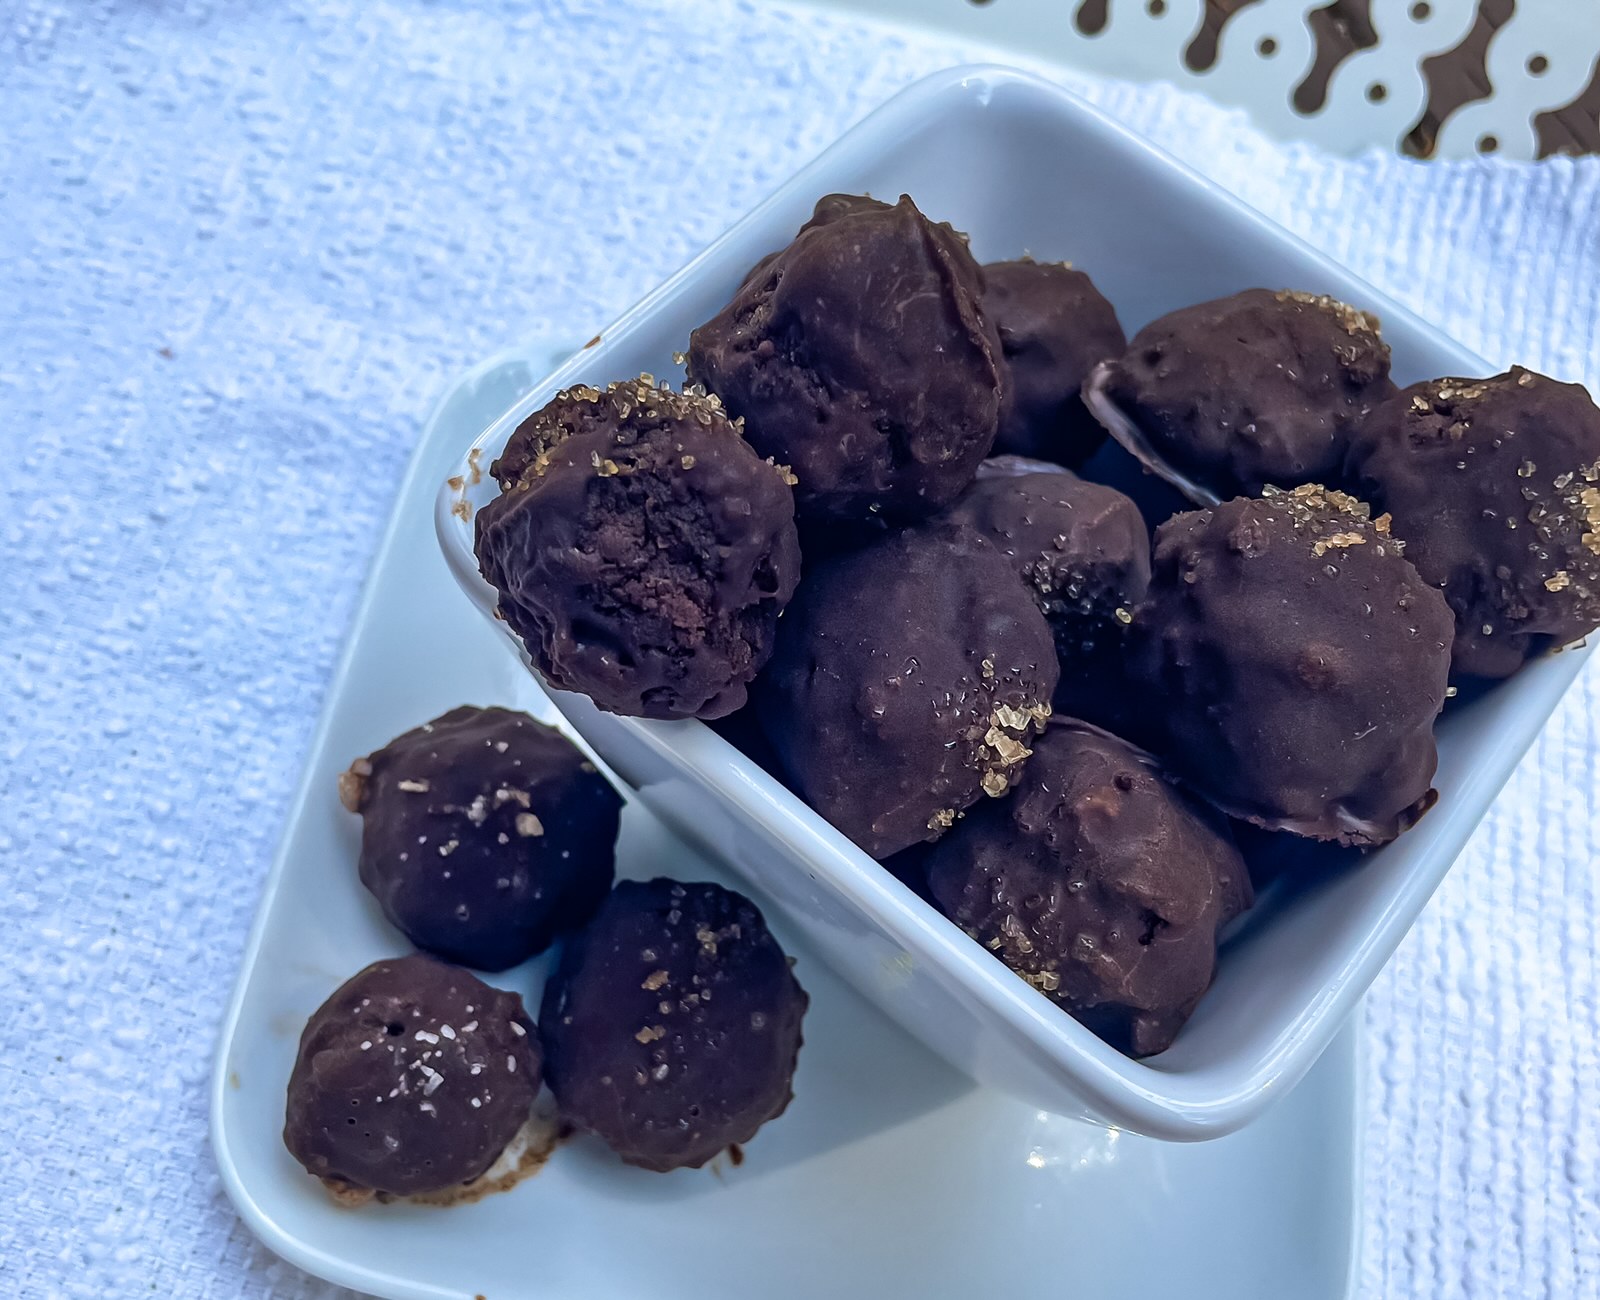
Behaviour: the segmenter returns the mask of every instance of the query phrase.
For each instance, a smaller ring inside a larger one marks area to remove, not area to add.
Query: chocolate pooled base
[[[1443,598],[1404,557],[1386,516],[1373,521],[1368,506],[1342,493],[1311,485],[1176,516],[1157,531],[1151,585],[1130,629],[1131,677],[1160,700],[1165,756],[1176,772],[1226,813],[1264,827],[1357,845],[1380,845],[1410,826],[1431,802],[1436,753],[1432,727],[1446,697],[1453,620]]]
[[[437,1192],[474,1180],[488,1170],[529,1117],[541,1083],[541,1056],[534,1026],[517,995],[490,987],[465,971],[421,954],[371,964],[338,989],[311,1017],[303,1033],[288,1089],[284,1140],[291,1154],[309,1171],[339,1190],[369,1190],[399,1197]]]
[[[1002,353],[1002,403],[994,453],[1027,456],[1077,468],[1105,438],[1105,430],[1084,406],[1079,390],[1095,364],[1121,355],[1127,342],[1113,308],[1086,274],[1067,265],[1023,260],[984,264],[983,308],[998,332]]]
[[[783,622],[773,659],[752,692],[756,712],[790,788],[870,855],[880,859],[943,833],[979,798],[1004,794],[1028,757],[1031,737],[1048,716],[1058,673],[1050,627],[1008,559],[969,526],[936,522],[899,532],[812,568]]]
[[[359,874],[391,922],[420,948],[480,970],[501,971],[543,951],[559,932],[584,924],[611,889],[621,799],[581,752],[561,733],[511,709],[460,707],[396,738],[340,775],[340,798],[363,819]]]
[[[1292,291],[1251,290],[1170,313],[1139,330],[1121,358],[1096,368],[1084,387],[1085,402],[1127,450],[1198,503],[1211,504],[1242,494],[1258,494],[1264,487],[1339,482],[1353,426],[1396,390],[1389,376],[1390,357],[1375,317],[1331,298]]]
[[[1408,557],[1428,583],[1442,590],[1456,618],[1452,668],[1457,675],[1503,679],[1544,649],[1577,641],[1600,626],[1600,411],[1585,390],[1518,367],[1485,380],[1441,379],[1411,386],[1373,411],[1356,435],[1351,454],[1352,480],[1374,506],[1393,513],[1395,531],[1406,539]]]
[[[691,334],[686,372],[745,420],[751,446],[795,469],[797,506],[803,517],[854,523],[921,518],[947,505],[965,486],[996,438],[1000,404],[999,339],[981,308],[982,278],[961,234],[928,220],[906,196],[893,206],[860,196],[829,195],[788,247],[758,263],[725,309]]]
[[[1053,724],[1035,742],[1035,752],[1014,795],[976,810],[926,854],[927,885],[939,909],[1023,978],[1125,1054],[1144,1056],[1166,1050],[1212,981],[1219,930],[1253,901],[1248,872],[1222,818],[1181,792],[1161,775],[1150,757],[1108,734],[1070,720]]]
[[[1053,702],[1057,712],[1112,726],[1127,710],[1126,687],[1121,670],[1124,634],[1133,609],[1144,596],[1150,573],[1150,543],[1138,506],[1120,492],[1063,471],[1025,472],[1027,461],[1000,457],[981,466],[979,477],[943,518],[972,526],[1009,560],[1051,626],[1061,671]]]
[[[559,965],[546,986],[541,1014],[545,1029],[548,1080],[563,1118],[603,1139],[627,1163],[658,1171],[700,1166],[731,1144],[746,1142],[788,1106],[808,1000],[757,907],[744,896],[712,883],[621,881],[588,929],[564,944]]]
[[[539,672],[557,688],[581,692],[608,712],[653,718],[720,717],[742,706],[750,682],[770,652],[774,627],[798,580],[800,560],[789,471],[756,455],[716,398],[694,390],[679,394],[644,377],[599,390],[581,386],[563,392],[520,425],[491,469],[503,491],[476,516],[476,552],[483,575],[499,591],[499,613],[522,641]]]

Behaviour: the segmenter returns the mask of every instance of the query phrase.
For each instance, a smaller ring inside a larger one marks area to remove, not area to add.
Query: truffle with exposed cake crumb
[[[605,1140],[627,1163],[658,1171],[700,1166],[732,1144],[747,1142],[790,1103],[807,997],[754,902],[717,884],[660,879],[620,882],[587,930],[565,943],[559,964],[545,988],[541,1012],[547,1057],[546,1076],[564,1120]]]
[[[995,440],[1000,405],[999,340],[981,305],[982,276],[962,236],[947,224],[930,222],[907,196],[892,205],[861,196],[829,195],[788,247],[756,264],[725,310],[693,332],[687,354],[688,376],[720,396],[730,411],[746,421],[746,436],[759,452],[794,467],[798,507],[803,517],[848,522],[916,519],[942,509],[964,488]]]
[[[938,521],[893,534],[813,566],[780,627],[777,650],[753,692],[753,701],[784,778],[814,809],[876,859],[942,835],[977,799],[1005,794],[1024,766],[1032,737],[1048,716],[1058,673],[1051,630],[1032,594],[1018,581],[1013,564],[969,525]]]
[[[545,949],[559,932],[582,925],[600,904],[612,884],[621,799],[591,762],[560,732],[511,709],[459,707],[396,738],[340,775],[340,797],[363,819],[359,874],[388,917],[418,947],[481,970],[503,970]]]
[[[1176,516],[1157,530],[1151,584],[1130,628],[1131,676],[1161,702],[1164,753],[1176,772],[1226,813],[1261,826],[1356,845],[1381,844],[1408,828],[1431,802],[1436,759],[1433,725],[1446,697],[1453,620],[1444,599],[1406,559],[1385,515],[1373,520],[1368,506],[1339,491],[1306,485]]]
[[[696,389],[677,393],[645,376],[601,390],[580,386],[563,392],[521,424],[491,468],[503,491],[477,514],[476,551],[481,571],[499,593],[498,612],[522,641],[534,666],[553,687],[583,693],[608,712],[653,718],[720,717],[744,705],[749,682],[770,654],[775,625],[798,580],[800,559],[790,470],[756,454],[716,398]]]
[[[1149,536],[1137,506],[1120,492],[1054,467],[1029,472],[1030,461],[998,457],[982,466],[978,478],[944,517],[969,525],[990,541],[1010,562],[1052,627],[1061,671],[1054,701],[1057,711],[1112,726],[1126,706],[1126,689],[1121,679],[1122,641],[1132,608],[1144,597],[1150,570]]]
[[[1053,724],[1035,742],[1033,755],[1016,791],[1006,800],[983,805],[926,853],[927,884],[938,908],[1019,975],[1117,1048],[1136,1057],[1166,1049],[1213,980],[1219,929],[1251,904],[1249,874],[1222,817],[1174,787],[1149,756],[1108,734],[1069,720]]]
[[[288,1089],[284,1140],[292,1156],[336,1192],[404,1196],[440,1192],[474,1180],[490,1168],[530,1116],[541,1085],[541,1056],[535,1027],[517,995],[488,986],[469,973],[423,954],[374,962],[336,990],[311,1017],[301,1037]]]
[[[1061,263],[1040,263],[1027,259],[985,264],[983,306],[998,331],[1002,354],[1002,403],[994,453],[1020,455],[1076,467],[1092,454],[1105,438],[1105,430],[1083,405],[1080,389],[1095,364],[1121,355],[1127,342],[1113,308],[1084,272]]]
[[[1426,581],[1442,590],[1456,618],[1452,668],[1463,677],[1506,678],[1533,654],[1583,638],[1600,625],[1600,412],[1584,388],[1518,368],[1484,380],[1442,379],[1411,386],[1373,411],[1357,433],[1350,462],[1356,487],[1377,507],[1393,514],[1395,532],[1406,539],[1407,555]]]
[[[1139,330],[1120,359],[1098,366],[1085,385],[1085,402],[1127,450],[1198,503],[1207,504],[1274,486],[1339,482],[1353,429],[1377,404],[1393,394],[1389,353],[1374,316],[1329,297],[1297,292],[1254,289],[1170,313]]]

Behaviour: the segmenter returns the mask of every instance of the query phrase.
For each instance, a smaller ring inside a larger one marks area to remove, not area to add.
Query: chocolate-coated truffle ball
[[[1387,515],[1373,521],[1368,506],[1340,492],[1304,485],[1176,516],[1157,531],[1151,585],[1130,629],[1131,674],[1162,701],[1168,760],[1179,774],[1227,813],[1260,826],[1351,844],[1379,844],[1406,829],[1429,804],[1436,757],[1432,725],[1446,697],[1453,620],[1442,596],[1422,580],[1390,532]]]
[[[1052,626],[1061,671],[1055,699],[1056,710],[1105,721],[1119,691],[1123,633],[1133,607],[1143,598],[1150,576],[1150,545],[1143,519],[1133,501],[1112,488],[1083,480],[1066,471],[1021,473],[984,472],[945,515],[950,521],[968,524],[990,541],[1009,560]]]
[[[1047,716],[1058,673],[1050,627],[1008,559],[969,526],[938,522],[887,536],[857,551],[825,560],[810,571],[781,627],[775,656],[753,692],[753,702],[788,784],[819,813],[873,857],[882,858],[942,833],[978,798],[1006,793],[1029,754],[1028,742]]]
[[[788,1106],[808,1000],[755,903],[714,883],[621,881],[589,927],[564,945],[559,965],[546,987],[540,1015],[545,1027],[547,1078],[563,1118],[601,1138],[628,1163],[659,1171],[700,1166],[731,1144],[745,1142]]]
[[[1393,513],[1395,532],[1407,540],[1406,555],[1427,582],[1442,590],[1457,618],[1452,667],[1457,674],[1503,679],[1544,648],[1566,644],[1591,633],[1600,622],[1600,412],[1585,390],[1518,368],[1486,380],[1442,379],[1412,386],[1376,409],[1357,433],[1351,462],[1358,489],[1378,508]]]
[[[387,917],[420,948],[479,969],[500,971],[544,950],[559,932],[585,923],[611,888],[621,799],[594,767],[560,732],[520,713],[501,708],[460,707],[404,734],[350,768],[340,779],[340,796],[363,820],[359,869],[361,881],[375,896]]]
[[[1260,491],[1267,483],[1285,487],[1339,481],[1354,424],[1396,390],[1389,377],[1389,353],[1375,317],[1331,298],[1289,291],[1251,290],[1174,312],[1140,329],[1121,358],[1097,369],[1084,388],[1087,405],[1130,452],[1201,504]]]
[[[581,386],[564,392],[520,425],[492,469],[504,490],[478,514],[476,550],[482,573],[499,593],[499,613],[522,640],[535,667],[554,687],[583,693],[608,712],[654,718],[719,717],[743,706],[749,682],[769,655],[775,624],[799,577],[799,549],[789,472],[754,453],[716,399],[695,391],[678,394],[643,377],[599,390]]]
[[[1025,260],[985,264],[983,307],[997,329],[1002,351],[1002,401],[995,453],[1034,457],[1070,466],[1080,465],[1102,442],[1105,430],[1083,405],[1079,390],[1095,364],[1121,355],[1127,342],[1111,304],[1101,295],[1087,275],[1064,264],[1048,264]]]
[[[1175,788],[1146,755],[1116,738],[1075,722],[1053,724],[1035,741],[1035,752],[1013,796],[978,809],[927,853],[928,886],[938,908],[1025,979],[1123,1052],[1142,1057],[1166,1049],[1213,979],[1218,930],[1252,902],[1248,872],[1223,819]]]
[[[465,971],[420,954],[371,964],[339,988],[312,1016],[303,1033],[289,1085],[284,1140],[293,1157],[337,1190],[367,1190],[399,1196],[441,1191],[480,1177],[495,1161],[528,1118],[540,1087],[541,1058],[534,1026],[517,995],[492,988]]]
[[[756,266],[725,310],[692,333],[687,374],[720,396],[730,411],[746,420],[746,435],[757,451],[794,467],[798,509],[803,516],[848,521],[921,518],[945,506],[964,488],[995,439],[1000,401],[999,341],[980,304],[982,276],[962,237],[947,225],[930,223],[907,197],[892,206],[858,196],[827,196],[790,246]]]

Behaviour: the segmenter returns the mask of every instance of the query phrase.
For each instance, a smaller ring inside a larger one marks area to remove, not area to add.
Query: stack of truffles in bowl
[[[1219,932],[1253,902],[1235,824],[1366,849],[1404,834],[1434,803],[1435,721],[1460,682],[1499,679],[1600,625],[1600,413],[1583,389],[1525,371],[1395,386],[1378,320],[1358,307],[1288,287],[1263,287],[1170,313],[1126,340],[1113,309],[1081,270],[1023,260],[979,266],[961,232],[925,217],[912,202],[829,195],[788,246],[756,263],[725,308],[691,334],[681,392],[646,376],[564,391],[519,426],[492,468],[502,492],[476,515],[476,556],[506,621],[545,680],[615,713],[657,719],[722,719],[790,789],[1024,980],[1123,1052],[1144,1057],[1169,1047],[1213,979]],[[1122,457],[1164,478],[1196,507],[1156,521],[1094,474]]]

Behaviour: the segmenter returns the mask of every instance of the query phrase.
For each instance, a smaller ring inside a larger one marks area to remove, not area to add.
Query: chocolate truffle
[[[490,971],[506,969],[545,949],[558,932],[583,924],[611,889],[621,798],[563,734],[520,713],[501,708],[460,707],[404,734],[350,768],[340,779],[341,799],[363,819],[359,872],[362,882],[375,896],[387,917],[417,946],[450,960]]]
[[[1079,390],[1095,364],[1122,355],[1127,341],[1110,303],[1101,295],[1087,275],[1064,264],[1045,264],[1026,259],[984,265],[983,308],[995,325],[1002,348],[1002,398],[995,452],[1032,457],[1078,467],[1104,441],[1104,429],[1083,405]]]
[[[312,1015],[303,1033],[289,1085],[284,1140],[293,1157],[337,1190],[367,1190],[398,1196],[437,1192],[473,1180],[488,1170],[529,1117],[540,1086],[541,1057],[534,1026],[517,995],[489,987],[467,972],[420,954],[373,963],[344,984]]]
[[[535,667],[553,687],[583,693],[605,711],[652,718],[719,717],[742,706],[751,680],[769,655],[776,621],[799,579],[799,549],[789,471],[758,457],[715,398],[693,389],[681,395],[644,377],[600,390],[581,386],[565,391],[519,426],[492,470],[504,490],[478,513],[476,550],[482,573],[499,593],[499,613],[521,639]]]
[[[945,224],[932,224],[906,196],[893,206],[859,196],[826,196],[790,246],[756,266],[725,310],[692,333],[687,359],[688,375],[721,397],[730,411],[746,420],[746,436],[760,453],[792,465],[797,478],[796,497],[801,516],[843,521],[918,519],[948,505],[968,482],[995,439],[1000,410],[999,339],[981,309],[982,276],[961,235]]]
[[[1162,702],[1168,759],[1178,774],[1229,814],[1267,828],[1359,845],[1381,844],[1408,828],[1433,799],[1430,784],[1437,762],[1432,726],[1446,696],[1453,622],[1443,598],[1406,560],[1385,516],[1373,520],[1368,506],[1338,491],[1304,485],[1176,516],[1157,531],[1151,585],[1130,629],[1131,675]]]
[[[1486,380],[1442,379],[1412,386],[1376,409],[1356,435],[1351,464],[1358,488],[1375,506],[1393,513],[1395,531],[1407,540],[1406,555],[1427,582],[1442,590],[1457,619],[1452,668],[1458,674],[1498,679],[1511,675],[1530,655],[1583,638],[1600,624],[1600,413],[1586,391],[1519,368]]]
[[[1251,904],[1249,874],[1223,819],[1178,790],[1162,776],[1149,756],[1106,733],[1071,721],[1053,724],[1035,742],[1035,752],[1013,796],[978,809],[927,853],[928,884],[937,907],[1018,974],[1120,1050],[1137,1057],[1167,1048],[1213,979],[1219,928]]]
[[[788,784],[820,814],[876,859],[939,836],[980,797],[1001,795],[1011,786],[1028,755],[1030,738],[1048,715],[1058,673],[1050,627],[1008,559],[969,526],[938,521],[891,535],[813,567],[780,627],[777,650],[753,693],[753,703]]]
[[[540,1015],[546,1030],[547,1078],[564,1120],[599,1136],[628,1163],[657,1171],[700,1166],[731,1144],[749,1141],[763,1124],[781,1114],[790,1102],[807,998],[756,905],[738,893],[707,882],[687,883],[660,879],[620,882],[589,927],[564,945],[559,965],[546,987]]]
[[[1143,598],[1150,576],[1150,545],[1143,518],[1133,501],[1114,489],[1085,481],[1066,471],[1012,473],[1012,466],[1031,462],[1004,457],[993,472],[980,467],[979,478],[946,514],[949,520],[970,525],[1000,550],[1036,599],[1054,634],[1061,673],[1054,702],[1058,711],[1109,721],[1108,707],[1121,689],[1118,683],[1123,633],[1133,607]]]
[[[1335,482],[1342,470],[1353,425],[1396,390],[1389,377],[1390,356],[1375,317],[1326,296],[1254,289],[1171,313],[1140,329],[1121,358],[1097,368],[1085,386],[1085,402],[1118,441],[1145,464],[1201,504],[1258,492],[1267,484],[1290,487],[1312,482]]]

